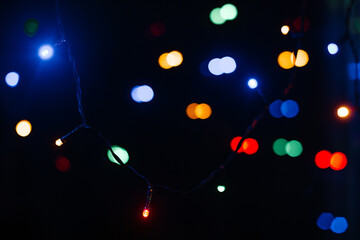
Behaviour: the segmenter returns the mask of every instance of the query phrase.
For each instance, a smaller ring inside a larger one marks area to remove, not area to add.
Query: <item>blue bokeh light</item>
[[[229,74],[235,71],[236,69],[236,63],[234,59],[228,56],[224,57],[220,60],[219,65],[220,70],[224,73]]]
[[[220,68],[220,60],[219,58],[215,58],[213,59],[209,62],[208,67],[209,71],[214,75],[218,76],[224,73]]]
[[[154,96],[154,92],[153,92],[152,88],[147,85],[143,85],[141,86],[137,86],[132,89],[131,94],[133,100],[138,103],[147,102],[151,101],[152,100]]]
[[[332,222],[334,218],[333,214],[329,213],[322,213],[317,220],[317,222],[316,223],[319,228],[323,230],[329,230]]]
[[[19,74],[15,72],[9,72],[5,77],[5,81],[8,86],[12,87],[16,87],[19,81]]]
[[[282,105],[283,101],[279,100],[275,100],[275,101],[271,103],[269,107],[269,111],[272,116],[276,118],[281,118],[283,115],[280,109],[281,105]]]
[[[330,230],[334,232],[339,234],[343,233],[347,230],[348,226],[348,224],[347,220],[343,217],[335,217],[332,222],[330,226]]]
[[[258,83],[256,79],[252,78],[248,80],[248,84],[249,88],[254,89],[258,87]]]
[[[51,45],[47,44],[45,45],[43,45],[39,48],[38,55],[42,60],[48,60],[52,58],[54,54],[54,49]]]
[[[337,53],[339,49],[337,45],[334,43],[330,43],[327,48],[329,53],[332,55],[336,54]]]
[[[282,115],[288,118],[292,118],[296,116],[297,115],[299,111],[299,107],[297,103],[298,102],[296,102],[292,100],[287,100],[282,103],[280,108]]]

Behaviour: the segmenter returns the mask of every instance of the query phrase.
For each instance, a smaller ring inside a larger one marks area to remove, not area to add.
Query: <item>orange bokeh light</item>
[[[209,118],[212,112],[211,107],[207,104],[203,103],[198,105],[197,105],[195,109],[195,114],[198,118],[202,119],[206,119]]]
[[[143,212],[143,217],[146,218],[149,216],[149,210],[148,209],[144,209]]]
[[[326,168],[330,167],[330,161],[332,156],[331,152],[330,152],[326,150],[321,150],[323,151],[319,151],[315,156],[315,162],[316,166],[322,169],[326,169]]]
[[[167,57],[169,53],[165,53],[161,54],[158,60],[158,62],[161,68],[166,69],[170,69],[172,66],[168,64],[167,59]]]
[[[345,154],[341,152],[334,152],[336,153],[332,154],[330,161],[330,167],[334,170],[340,170],[344,169],[347,164],[347,158]]]
[[[198,105],[197,103],[191,103],[191,105],[190,103],[186,109],[186,112],[187,116],[191,119],[196,119],[198,118],[195,113],[195,110]]]

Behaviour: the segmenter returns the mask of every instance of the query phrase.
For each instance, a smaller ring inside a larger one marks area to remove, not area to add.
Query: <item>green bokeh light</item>
[[[35,19],[29,19],[25,22],[24,27],[24,31],[27,36],[31,37],[35,35],[37,31],[39,26],[39,22]]]
[[[225,23],[226,19],[222,18],[220,14],[220,8],[217,8],[213,9],[210,13],[210,18],[211,22],[217,25],[221,25],[221,24]]]
[[[287,143],[285,147],[285,150],[288,155],[292,157],[297,157],[302,154],[303,149],[302,145],[299,141],[293,140]]]
[[[125,164],[127,163],[129,159],[129,155],[125,149],[115,145],[114,146],[113,144],[112,149],[116,155],[120,158],[123,163]],[[107,155],[110,161],[112,162],[120,165],[120,164],[113,156],[110,150],[108,150]]]
[[[285,147],[288,142],[288,141],[282,138],[280,138],[276,140],[273,144],[273,149],[275,153],[276,154],[280,156],[282,156],[286,155],[287,151],[286,153]]]
[[[237,8],[232,4],[225,4],[220,10],[220,17],[226,20],[232,20],[236,18],[238,14]]]
[[[218,191],[222,193],[223,192],[225,191],[225,186],[221,185],[218,185],[217,188]]]

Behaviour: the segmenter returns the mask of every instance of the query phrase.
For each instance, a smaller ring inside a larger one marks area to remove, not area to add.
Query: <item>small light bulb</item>
[[[60,138],[56,140],[55,144],[60,147],[61,146],[63,145],[63,142]]]
[[[289,26],[285,25],[283,27],[282,25],[281,31],[283,35],[287,35],[288,34],[290,30]]]
[[[225,191],[225,186],[221,185],[218,185],[217,188],[218,191],[222,193],[223,192]]]
[[[146,218],[149,216],[149,209],[146,209],[146,207],[143,211],[143,217]]]
[[[338,45],[334,43],[330,43],[327,48],[329,53],[332,55],[336,54],[339,50],[338,46],[336,46]]]
[[[48,60],[52,58],[54,54],[54,48],[52,46],[48,44],[49,45],[44,45],[40,47],[38,53],[39,57],[43,60]]]

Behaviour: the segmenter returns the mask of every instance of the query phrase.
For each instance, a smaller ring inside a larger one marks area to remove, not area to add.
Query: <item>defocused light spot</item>
[[[309,61],[309,57],[306,51],[299,49],[296,56],[295,66],[298,67],[305,67],[303,66],[307,65],[308,61]],[[292,58],[294,58],[295,57],[293,53],[292,54]]]
[[[238,136],[236,137],[235,137],[231,140],[230,145],[230,146],[233,152],[234,151],[235,151],[239,143],[242,138],[243,137]],[[242,146],[238,149],[237,153],[241,153],[243,150],[243,143]]]
[[[37,31],[39,26],[39,22],[35,19],[29,19],[25,22],[24,27],[24,32],[27,36],[31,37],[35,35]]]
[[[61,156],[60,156],[55,159],[55,167],[61,172],[66,172],[70,170],[71,166],[70,162],[67,157]]]
[[[331,152],[330,152],[326,150],[320,150],[315,156],[315,162],[316,166],[322,169],[326,169],[326,168],[330,167],[330,161],[332,156]]]
[[[210,13],[210,19],[213,24],[217,25],[221,25],[221,24],[225,23],[226,19],[222,18],[220,14],[220,10],[221,10],[220,8],[217,8],[213,9]]]
[[[280,100],[276,100],[270,104],[269,107],[269,111],[270,113],[273,117],[278,118],[282,117],[283,115],[280,108],[283,102],[283,101]]]
[[[137,86],[133,88],[131,92],[131,96],[134,101],[139,103],[142,102],[139,98],[137,94],[137,89],[138,91],[139,86]]]
[[[19,74],[15,72],[9,72],[5,77],[5,81],[8,86],[12,87],[16,87],[19,81]]]
[[[339,49],[337,45],[335,43],[332,43],[328,44],[327,48],[329,53],[332,55],[336,54],[337,53]]]
[[[30,133],[32,129],[31,123],[30,122],[26,120],[21,120],[23,121],[18,122],[15,128],[18,135],[22,137],[27,137]]]
[[[140,103],[144,102],[148,102],[152,100],[154,96],[154,92],[153,92],[152,88],[146,85],[141,85],[143,86],[137,86],[132,89],[131,94],[132,97],[134,101]]]
[[[299,107],[297,103],[295,101],[291,100],[287,100],[283,102],[282,103],[280,107],[280,108],[282,115],[288,118],[292,118],[296,116],[297,115],[299,111]]]
[[[52,58],[54,54],[54,50],[52,46],[47,44],[48,45],[44,45],[40,47],[38,53],[39,57],[43,60],[48,60]]]
[[[169,69],[172,67],[168,64],[167,59],[167,57],[168,53],[165,53],[161,54],[158,60],[158,62],[161,68],[165,69]]]
[[[183,57],[181,53],[177,51],[173,51],[171,52],[167,55],[166,60],[169,66],[170,65],[172,67],[176,67],[180,65],[182,63],[183,59]]]
[[[253,78],[248,80],[248,84],[249,88],[253,89],[257,88],[258,84],[257,80]]]
[[[303,29],[303,32],[307,32],[309,30],[310,26],[310,21],[308,17],[303,18],[300,16],[298,17],[294,20],[294,28],[297,32],[301,32]]]
[[[63,143],[61,139],[57,139],[55,142],[56,145],[59,146],[59,147],[63,145]]]
[[[283,35],[287,35],[288,34],[290,30],[289,26],[285,25],[283,27],[282,25],[281,31]]]
[[[300,156],[303,150],[302,144],[298,141],[294,140],[290,140],[285,146],[285,150],[287,154],[291,157],[296,157]]]
[[[212,74],[217,76],[222,74],[224,73],[220,67],[220,59],[218,58],[214,58],[216,59],[213,59],[209,62],[208,67],[209,70]]]
[[[248,138],[244,140],[243,144],[242,148],[243,147],[245,153],[249,155],[255,154],[258,150],[259,146],[257,141],[256,140],[251,138]]]
[[[339,107],[337,111],[337,115],[341,118],[345,118],[345,117],[349,116],[350,111],[349,110],[347,107],[341,106],[343,107]]]
[[[316,223],[319,228],[323,230],[329,230],[332,222],[334,218],[333,214],[329,213],[322,213],[318,218]]]
[[[225,19],[226,20],[232,20],[236,18],[238,14],[237,7],[232,4],[226,4],[222,6],[220,10],[220,14],[221,18]]]
[[[330,161],[330,167],[334,170],[341,170],[345,168],[347,164],[347,158],[345,154],[341,152],[336,152],[332,154]]]
[[[143,217],[146,218],[149,216],[149,209],[144,209],[143,212]]]
[[[285,52],[280,53],[278,57],[278,63],[281,68],[285,69],[289,69],[293,67],[294,67],[295,63],[295,58],[294,54],[288,51],[283,51]]]
[[[150,25],[150,32],[153,36],[158,37],[164,34],[166,29],[165,24],[161,22],[155,22]]]
[[[192,119],[196,119],[198,118],[196,114],[195,115],[195,110],[198,105],[197,103],[192,103],[188,105],[186,109],[186,113],[189,118]]]
[[[343,233],[347,230],[348,226],[348,224],[347,220],[343,217],[335,217],[332,222],[330,226],[330,230],[334,232],[335,233],[339,234]]]
[[[218,185],[217,188],[218,192],[222,192],[221,193],[225,191],[225,186],[221,185]]]
[[[195,114],[198,118],[202,119],[206,119],[209,118],[212,112],[211,107],[207,104],[203,103],[198,105],[195,107]]]
[[[280,156],[282,156],[286,155],[285,147],[288,141],[282,138],[280,138],[276,140],[273,144],[273,149],[275,153],[276,154]]]
[[[236,63],[234,59],[228,56],[227,56],[220,59],[219,66],[220,70],[224,73],[229,74],[235,71],[236,67]]]
[[[127,163],[129,159],[129,155],[127,151],[125,149],[115,145],[114,145],[111,147],[115,154],[119,157],[121,161],[125,164]],[[112,162],[120,165],[116,159],[115,159],[110,150],[108,150],[107,155],[109,160]]]

